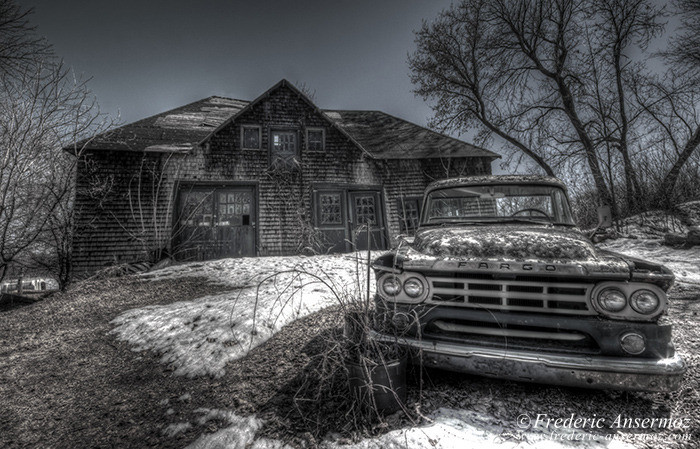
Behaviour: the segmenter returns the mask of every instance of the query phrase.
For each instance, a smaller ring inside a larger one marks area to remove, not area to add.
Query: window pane
[[[360,224],[365,224],[374,225],[378,222],[376,221],[375,206],[375,196],[356,196],[355,199],[355,208],[357,223]]]
[[[256,149],[260,149],[260,128],[256,127],[243,127],[243,148]]]
[[[183,225],[194,226],[211,226],[211,217],[213,212],[212,191],[190,191],[188,192],[182,192],[180,201],[181,203],[181,210],[180,221]]]
[[[324,134],[322,130],[309,130],[307,134],[308,142],[308,146],[309,150],[314,151],[320,151],[324,150]]]
[[[272,148],[272,163],[277,163],[281,162],[287,165],[293,165],[294,158],[297,156],[297,136],[296,132],[281,132],[277,131],[272,133],[272,139],[273,143]]]
[[[320,225],[333,224],[342,224],[341,201],[340,193],[323,193],[319,194],[320,208]]]
[[[412,234],[418,227],[420,211],[418,199],[413,199],[399,198],[399,212],[400,232],[405,233]]]

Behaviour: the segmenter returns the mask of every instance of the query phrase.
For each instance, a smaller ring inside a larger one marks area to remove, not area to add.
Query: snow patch
[[[617,440],[608,441],[603,436],[580,431],[570,432],[560,429],[553,435],[549,430],[542,428],[519,429],[511,427],[489,416],[470,411],[441,408],[432,413],[429,418],[433,422],[418,427],[399,429],[374,438],[370,438],[348,445],[326,440],[319,446],[324,449],[402,449],[406,448],[419,449],[432,449],[465,447],[477,447],[481,449],[520,449],[537,448],[562,449],[574,447],[584,449],[629,449],[633,447],[627,443]],[[212,434],[204,435],[187,448],[208,449],[241,449],[249,447],[260,449],[285,449],[290,447],[280,441],[254,437],[264,422],[253,417],[241,417],[232,412],[217,410],[205,411],[207,417],[211,414],[218,419],[225,418],[231,425]]]
[[[700,247],[696,246],[688,249],[675,249],[670,247],[664,246],[660,240],[650,239],[627,239],[621,238],[619,239],[607,241],[598,245],[599,248],[612,251],[653,262],[662,264],[669,268],[674,273],[677,282],[691,283],[700,285]]]
[[[170,424],[163,430],[163,434],[171,438],[183,433],[193,427],[189,422],[182,422],[180,423]]]
[[[262,420],[258,419],[253,415],[245,417],[240,416],[230,411],[214,409],[200,409],[195,412],[206,414],[197,421],[201,425],[211,420],[223,420],[231,425],[214,433],[202,435],[197,440],[187,447],[187,449],[246,449],[250,448],[261,449],[292,449],[279,441],[270,440],[261,438],[257,439],[255,437],[257,432],[263,424]]]
[[[204,276],[213,281],[231,286],[231,292],[168,304],[149,306],[124,312],[111,322],[116,326],[111,332],[120,340],[128,342],[134,351],[153,351],[161,356],[161,363],[167,364],[174,370],[174,374],[192,377],[207,375],[215,377],[223,376],[227,362],[243,357],[252,349],[270,338],[285,325],[299,318],[340,302],[348,302],[365,294],[366,266],[366,252],[353,255],[342,255],[307,257],[277,257],[229,259],[170,267],[143,276],[152,279],[167,279],[184,276]],[[319,281],[315,276],[320,277],[325,283]]]
[[[387,448],[396,449],[409,447],[430,449],[472,447],[483,449],[516,449],[537,448],[560,449],[573,447],[591,449],[627,449],[633,447],[620,441],[606,441],[603,436],[583,432],[561,433],[561,429],[557,429],[556,438],[552,438],[552,434],[545,429],[535,428],[525,430],[512,428],[490,416],[480,414],[472,411],[441,408],[431,414],[431,424],[405,429],[396,430],[375,438],[366,439],[354,444],[346,445],[339,445],[335,443],[326,443],[321,446],[327,449],[382,449]]]

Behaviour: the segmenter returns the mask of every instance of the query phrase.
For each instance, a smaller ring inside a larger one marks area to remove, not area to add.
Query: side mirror
[[[611,206],[604,205],[597,208],[598,220],[598,229],[607,228],[612,227]]]

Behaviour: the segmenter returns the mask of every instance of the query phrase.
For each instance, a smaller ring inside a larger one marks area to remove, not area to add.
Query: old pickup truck
[[[671,271],[664,266],[596,248],[576,226],[567,197],[567,187],[557,178],[537,176],[485,176],[443,180],[433,183],[425,191],[419,227],[414,237],[402,239],[396,248],[373,261],[377,285],[377,312],[375,338],[409,347],[414,363],[491,377],[579,387],[652,391],[670,391],[678,388],[686,367],[671,342],[671,325],[666,323],[667,292],[675,280]]]

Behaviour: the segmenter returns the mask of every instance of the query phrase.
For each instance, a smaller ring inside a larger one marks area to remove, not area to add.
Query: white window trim
[[[325,152],[326,148],[325,135],[326,135],[325,130],[325,128],[319,127],[310,127],[305,129],[305,146],[307,151]],[[310,150],[309,145],[309,134],[310,130],[311,132],[320,131],[322,134],[322,150]]]
[[[259,125],[252,125],[242,124],[241,127],[240,136],[241,148],[248,150],[261,150],[263,146],[262,143],[262,127]],[[253,128],[257,129],[258,133],[258,148],[249,148],[245,146],[244,131],[248,128]]]

